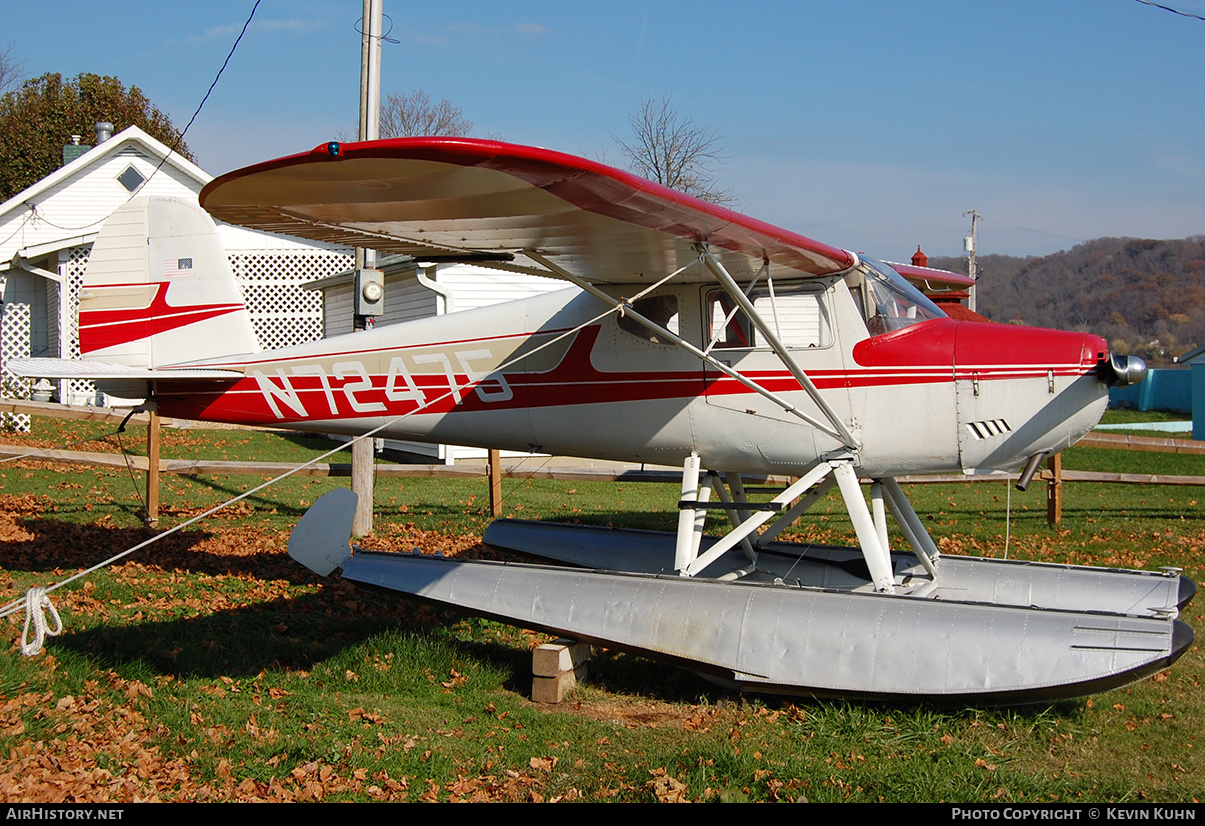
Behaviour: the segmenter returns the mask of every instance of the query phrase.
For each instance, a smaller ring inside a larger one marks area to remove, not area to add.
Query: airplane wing
[[[334,243],[409,254],[427,260],[509,261],[530,266],[523,251],[534,251],[593,283],[649,283],[698,259],[693,245],[705,241],[735,278],[747,277],[769,260],[774,276],[820,276],[840,272],[857,261],[852,253],[770,225],[591,160],[542,149],[477,139],[426,137],[319,146],[312,151],[230,172],[210,182],[200,194],[201,205],[214,217],[233,224]],[[705,267],[695,266],[680,275],[680,280],[711,280]]]

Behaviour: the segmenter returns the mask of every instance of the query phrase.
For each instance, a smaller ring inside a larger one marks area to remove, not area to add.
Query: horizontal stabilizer
[[[55,379],[76,379],[96,381],[203,380],[227,380],[244,378],[244,374],[238,371],[189,367],[175,369],[169,368],[145,369],[107,362],[50,358],[23,358],[8,360],[6,364],[7,369],[15,375],[23,377]]]

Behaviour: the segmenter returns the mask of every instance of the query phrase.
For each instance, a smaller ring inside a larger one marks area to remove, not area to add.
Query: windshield
[[[862,299],[858,304],[872,336],[900,329],[923,321],[947,317],[944,312],[918,289],[897,273],[892,267],[876,260],[862,257],[865,269],[861,270],[863,291]]]

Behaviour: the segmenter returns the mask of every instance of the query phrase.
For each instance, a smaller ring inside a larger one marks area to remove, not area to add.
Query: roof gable
[[[135,192],[140,196],[160,196],[193,199],[211,177],[196,165],[169,151],[168,147],[136,126],[132,126],[53,172],[0,206],[0,261],[8,262],[16,252],[35,248],[64,247],[67,240],[96,233],[111,213],[133,197],[130,186],[145,181]]]
[[[1182,354],[1176,358],[1176,362],[1183,364],[1205,363],[1205,344]]]
[[[111,156],[131,147],[141,149],[145,155],[154,159],[157,163],[167,156],[167,161],[163,166],[171,166],[181,174],[197,183],[198,189],[213,178],[199,167],[176,153],[171,153],[167,146],[137,126],[130,126],[108,140],[92,148],[74,160],[64,165],[0,205],[0,220],[4,219],[10,211],[38,198],[41,194],[74,177],[78,177]]]

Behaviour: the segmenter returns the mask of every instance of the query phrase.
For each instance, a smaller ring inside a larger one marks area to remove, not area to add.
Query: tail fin
[[[117,209],[104,224],[92,248],[80,295],[79,330],[81,354],[88,359],[143,369],[258,351],[259,347],[244,302],[212,219],[197,205],[171,198],[137,198]]]

